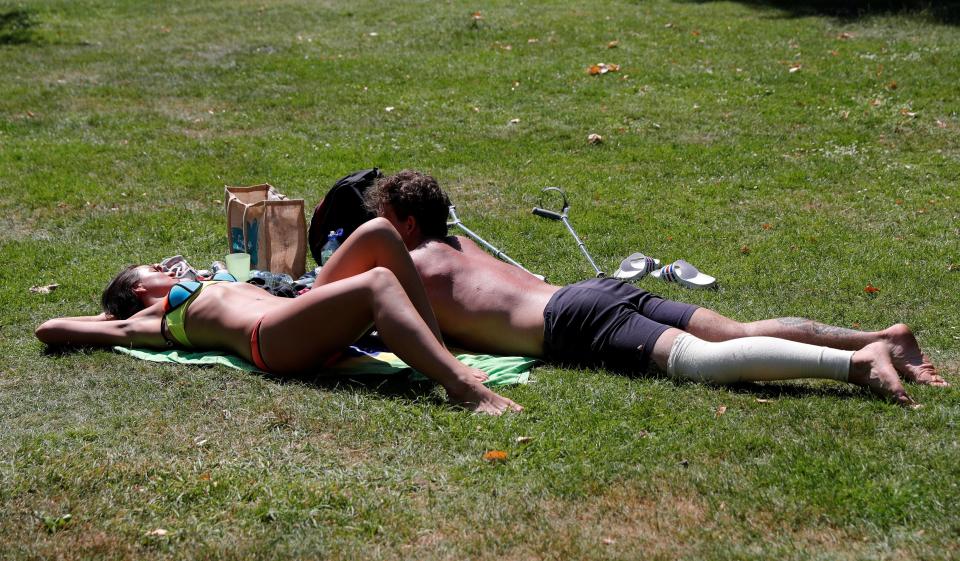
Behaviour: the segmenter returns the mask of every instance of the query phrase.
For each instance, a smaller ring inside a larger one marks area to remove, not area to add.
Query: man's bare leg
[[[676,376],[699,381],[722,383],[738,381],[766,381],[807,378],[829,378],[843,380],[864,387],[900,405],[909,406],[915,404],[906,393],[891,360],[889,344],[882,342],[873,342],[843,357],[843,364],[832,360],[833,365],[824,364],[822,352],[831,350],[784,339],[778,343],[769,337],[736,338],[718,342],[708,342],[677,329],[669,329],[657,340],[651,357],[659,368]]]
[[[805,318],[789,317],[742,323],[723,316],[705,308],[699,308],[693,315],[686,329],[691,334],[708,341],[721,341],[750,336],[769,336],[798,342],[848,350],[859,350],[874,342],[884,342],[889,346],[891,359],[895,368],[906,381],[936,386],[949,386],[922,352],[914,335],[906,324],[896,324],[881,331],[868,332],[827,325]]]

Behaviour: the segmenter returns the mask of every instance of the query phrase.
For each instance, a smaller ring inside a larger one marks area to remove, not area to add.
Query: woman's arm
[[[145,347],[163,348],[167,345],[161,333],[161,317],[151,316],[139,317],[135,316],[125,320],[106,319],[105,313],[98,316],[88,316],[57,318],[49,320],[38,327],[35,331],[36,338],[49,345],[88,345],[103,346],[126,345]]]

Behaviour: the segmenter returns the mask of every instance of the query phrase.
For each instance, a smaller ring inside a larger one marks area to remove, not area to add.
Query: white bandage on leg
[[[853,351],[845,351],[769,337],[748,337],[719,342],[707,342],[684,332],[675,339],[668,358],[667,370],[670,375],[702,382],[725,384],[743,381],[766,381],[805,378],[826,378],[847,382]]]

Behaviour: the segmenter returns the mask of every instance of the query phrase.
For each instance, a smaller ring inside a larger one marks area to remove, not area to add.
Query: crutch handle
[[[532,211],[533,214],[538,216],[557,221],[562,219],[562,215],[558,213],[537,207],[533,207]]]

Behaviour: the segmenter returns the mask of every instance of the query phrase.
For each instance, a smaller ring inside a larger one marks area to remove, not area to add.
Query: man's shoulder
[[[425,269],[435,274],[441,273],[452,268],[454,263],[463,258],[459,243],[454,237],[426,239],[418,246],[409,252],[418,269],[423,273]]]

